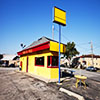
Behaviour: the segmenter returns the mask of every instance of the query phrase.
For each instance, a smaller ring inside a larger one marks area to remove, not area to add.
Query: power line
[[[70,42],[72,41],[69,39],[64,35],[63,34],[62,32],[62,36]],[[54,30],[58,32],[59,31],[55,28]]]
[[[100,48],[100,45],[99,45],[94,48],[96,49]]]
[[[75,43],[77,47],[81,48],[83,53],[83,51],[87,52],[91,52],[89,51],[92,49],[86,48],[86,44],[87,45],[91,42],[87,42],[88,43],[86,43],[86,42],[77,44]],[[66,40],[68,40],[68,42],[72,42],[69,38],[64,35],[64,33],[62,33],[62,37]],[[95,49],[94,47],[94,52],[96,48],[97,50],[99,47],[97,45]],[[58,32],[60,32],[55,28],[53,29]],[[85,47],[82,46],[85,45]],[[82,50],[82,48],[83,48],[83,49]],[[81,50],[80,49],[80,51],[81,51]]]

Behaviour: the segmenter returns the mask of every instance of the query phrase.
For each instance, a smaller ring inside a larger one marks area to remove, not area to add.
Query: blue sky
[[[74,41],[76,45],[76,47],[80,53],[81,54],[90,54],[91,52],[90,46],[89,42],[93,42],[94,53],[100,55],[100,0],[0,0],[0,47],[0,53],[13,54],[17,54],[15,53],[21,50],[20,44],[22,43],[28,46],[30,44],[34,41],[43,36],[45,36],[51,38],[52,38],[52,26],[53,24],[55,28],[54,33],[54,39],[58,41],[59,35],[58,31],[59,29],[58,25],[52,22],[52,10],[54,6],[56,6],[66,11],[66,20],[67,26],[65,27],[62,26],[61,41],[64,43],[66,43],[70,41]]]

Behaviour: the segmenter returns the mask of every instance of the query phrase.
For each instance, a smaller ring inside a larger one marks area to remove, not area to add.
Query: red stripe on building
[[[49,49],[50,47],[49,41],[44,43],[43,43],[36,46],[32,47],[28,49],[23,50],[17,53],[18,55],[22,55],[35,52],[37,51],[46,50],[44,49]]]

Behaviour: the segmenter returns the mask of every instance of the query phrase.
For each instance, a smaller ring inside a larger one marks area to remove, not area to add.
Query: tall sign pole
[[[58,82],[60,83],[60,49],[61,37],[61,25],[59,23],[59,78]]]
[[[66,12],[63,10],[57,7],[54,7],[54,14],[53,18],[54,16],[53,22],[57,23],[58,25],[59,23],[59,74],[58,72],[59,76],[58,74],[59,78],[58,81],[60,84],[60,54],[61,50],[60,50],[61,36],[61,25],[64,26],[66,26]]]

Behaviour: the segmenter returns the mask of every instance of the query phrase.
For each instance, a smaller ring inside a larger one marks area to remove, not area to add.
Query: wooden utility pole
[[[91,53],[92,61],[92,66],[94,66],[93,55],[93,45],[91,40],[91,51],[92,55]]]

